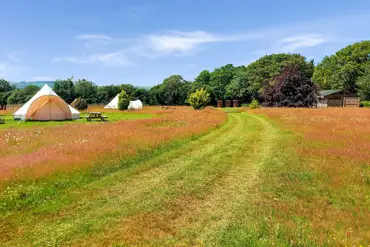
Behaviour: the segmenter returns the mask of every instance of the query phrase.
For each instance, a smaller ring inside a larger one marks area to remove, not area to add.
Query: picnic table
[[[87,121],[91,121],[93,119],[101,119],[99,120],[104,121],[108,118],[107,116],[103,116],[101,112],[88,112],[88,114],[90,115],[83,117],[87,119]]]

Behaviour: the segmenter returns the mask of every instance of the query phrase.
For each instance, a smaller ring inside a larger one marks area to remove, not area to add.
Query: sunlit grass
[[[369,161],[370,139],[370,110],[356,109],[258,109],[252,110],[240,108],[227,109],[228,120],[224,124],[225,110],[207,109],[203,111],[195,111],[185,106],[174,109],[149,113],[158,114],[158,118],[109,123],[61,126],[28,133],[30,129],[10,131],[7,144],[0,141],[0,147],[8,152],[0,153],[6,159],[13,155],[15,164],[23,159],[24,164],[37,161],[27,172],[27,177],[15,176],[2,189],[0,197],[0,241],[3,246],[72,246],[308,246],[367,246],[370,241],[370,217],[369,213],[370,177]],[[56,138],[66,133],[83,142],[68,142],[69,138]],[[25,140],[34,138],[33,145],[25,145]],[[46,156],[35,156],[39,147]],[[80,165],[76,167],[71,166],[72,161]],[[50,167],[59,168],[49,173]],[[83,159],[89,160],[90,164],[84,164]]]
[[[93,105],[87,110],[81,111],[80,118],[75,120],[53,121],[24,121],[14,120],[11,112],[13,108],[8,108],[8,112],[1,112],[0,117],[5,120],[5,124],[0,124],[0,130],[4,129],[13,128],[19,128],[40,127],[59,126],[69,124],[78,124],[82,123],[84,124],[98,122],[101,120],[87,121],[83,116],[88,116],[88,112],[102,112],[103,116],[107,116],[107,122],[113,122],[122,120],[143,119],[152,118],[158,116],[155,111],[159,111],[159,107],[148,107],[148,109],[137,111],[121,111],[117,110],[105,109],[101,106],[97,105]],[[14,107],[15,110],[19,107]]]
[[[112,109],[103,114],[119,119],[116,121],[88,123],[83,119],[78,121],[56,122],[57,127],[47,128],[54,123],[46,122],[29,122],[33,128],[10,128],[0,130],[0,185],[12,178],[38,178],[57,171],[68,171],[83,167],[90,167],[97,163],[109,163],[129,157],[177,138],[187,137],[216,126],[225,119],[225,113],[209,109],[197,112],[189,107],[180,107],[168,111],[157,107],[137,112],[118,113]],[[138,119],[149,115],[158,117],[148,119]],[[125,119],[132,118],[127,121],[117,121]],[[27,122],[19,124],[27,124]]]

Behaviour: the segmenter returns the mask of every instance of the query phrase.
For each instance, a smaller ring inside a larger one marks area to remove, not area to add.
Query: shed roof
[[[319,95],[323,97],[333,94],[343,91],[341,90],[321,90],[320,92],[319,90]]]

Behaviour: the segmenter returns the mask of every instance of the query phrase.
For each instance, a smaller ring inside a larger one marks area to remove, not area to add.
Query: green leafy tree
[[[0,93],[3,93],[8,92],[13,90],[13,89],[9,82],[3,79],[0,79]]]
[[[196,90],[194,93],[191,93],[188,99],[189,104],[195,109],[197,110],[205,108],[209,103],[210,101],[210,95],[204,88]]]
[[[226,88],[226,98],[231,99],[237,99],[242,101],[243,102],[248,102],[252,99],[252,94],[249,79],[248,79],[245,66],[239,66],[241,67],[237,67],[233,78],[230,83]]]
[[[7,103],[10,104],[18,104],[25,103],[24,99],[24,95],[20,89],[17,89],[13,91],[12,92],[7,98]]]
[[[0,92],[0,106],[6,106],[7,104],[8,99],[12,92],[13,91],[10,91],[6,92]]]
[[[122,91],[122,90],[119,85],[108,85],[104,86],[99,86],[97,90],[96,101],[96,103],[102,103],[106,104],[107,103],[119,93]]]
[[[365,69],[365,71],[363,75],[357,79],[356,85],[358,89],[358,93],[361,98],[361,100],[370,101],[370,63]]]
[[[162,90],[161,89],[161,85],[157,85],[150,88],[149,92],[148,90],[149,104],[152,105],[163,105],[165,104],[163,100]]]
[[[4,80],[5,79],[0,79],[0,106],[6,106],[8,98],[11,94],[11,92],[13,89],[13,88],[8,81]]]
[[[128,94],[127,94],[123,89],[119,95],[118,106],[119,111],[120,110],[127,110],[130,102],[130,98]]]
[[[211,101],[210,103],[212,104],[216,104],[215,96],[214,96],[210,82],[211,82],[211,72],[210,72],[207,70],[203,70],[195,79],[193,83],[191,84],[191,88],[190,92],[192,93],[199,89],[203,88],[207,90],[207,91],[210,95]]]
[[[121,84],[119,87],[120,91],[124,90],[129,96],[132,96],[134,91],[135,91],[135,87],[133,85],[129,84]]]
[[[210,82],[210,87],[215,98],[215,100],[220,100],[226,99],[226,89],[227,87],[231,82],[234,76],[236,69],[232,64],[228,64],[226,65],[216,69],[211,73]]]
[[[96,103],[97,99],[97,94],[98,88],[93,82],[85,80],[86,79],[79,79],[75,84],[75,89],[76,97],[80,97],[86,100],[88,104],[95,103]]]
[[[55,93],[59,96],[65,101],[69,104],[70,103],[75,99],[75,87],[73,81],[73,77],[72,77],[65,80],[56,80],[54,85],[54,89]]]
[[[144,104],[149,104],[149,94],[147,90],[143,88],[136,88],[133,93],[132,96],[133,99],[137,99],[141,100]]]
[[[191,83],[183,79],[182,76],[178,75],[171,75],[170,77],[166,78],[160,86],[159,90],[159,94],[158,96],[160,97],[159,102],[165,105],[182,105],[186,104],[186,102],[191,85]]]
[[[191,86],[191,91],[194,92],[198,89],[204,88],[208,88],[210,86],[210,82],[211,74],[208,70],[203,70],[195,79]]]
[[[7,100],[8,102],[8,104],[21,104],[25,103],[33,97],[40,89],[39,87],[32,85],[28,85],[28,86],[22,89],[17,89],[13,91],[12,92],[9,96]]]
[[[280,75],[282,71],[285,66],[294,64],[299,66],[303,74],[311,79],[313,73],[314,67],[313,61],[306,61],[305,57],[299,54],[284,54],[277,54],[267,55],[262,57],[256,61],[250,64],[246,68],[246,72],[249,83],[249,92],[253,98],[259,98],[261,93],[263,92],[263,88],[274,78]]]
[[[316,67],[313,76],[313,81],[322,89],[342,89],[351,92],[357,92],[357,80],[366,73],[366,69],[370,63],[370,41],[361,41],[348,46],[338,51],[333,55],[325,57]]]

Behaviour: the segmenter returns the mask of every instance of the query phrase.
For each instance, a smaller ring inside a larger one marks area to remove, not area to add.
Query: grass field
[[[0,198],[0,242],[4,246],[274,246],[367,246],[370,242],[370,170],[369,166],[370,130],[370,109],[290,109],[228,110],[226,123],[224,112],[210,109],[198,113],[185,107],[173,110],[154,119],[111,122],[112,128],[105,129],[99,124],[85,126],[69,134],[78,140],[89,133],[88,141],[99,140],[102,145],[93,150],[81,144],[69,153],[67,161],[79,165],[81,161],[76,156],[87,157],[98,150],[103,154],[110,151],[109,162],[105,164],[95,156],[90,160],[94,165],[80,165],[78,169],[57,169],[52,172],[44,172],[51,163],[37,163],[24,173],[20,172],[15,176],[1,176],[4,181]],[[8,152],[0,153],[2,160],[15,155],[18,159],[42,147],[49,151],[53,147],[44,143],[55,142],[51,134],[43,134],[39,146],[23,146],[17,143],[16,150],[1,142]],[[53,134],[70,130],[67,125],[53,128]],[[62,146],[61,150],[67,150],[67,141],[62,138]],[[131,152],[122,152],[122,147],[129,144]],[[113,129],[120,134],[103,137]],[[108,149],[102,148],[108,143],[114,143]],[[56,168],[65,165],[62,158]]]
[[[92,123],[97,121],[88,122],[82,117],[88,116],[88,112],[103,112],[107,119],[108,122],[115,122],[121,120],[126,120],[141,119],[152,118],[156,116],[157,108],[153,107],[149,107],[142,111],[122,111],[107,109],[105,109],[101,106],[96,105],[91,107],[87,110],[81,112],[80,117],[82,118],[76,120],[70,121],[19,121],[13,119],[12,112],[19,108],[19,106],[15,106],[9,107],[6,112],[0,110],[0,116],[5,120],[6,124],[0,124],[0,129],[18,128],[43,127],[55,126],[59,126],[67,124]]]

